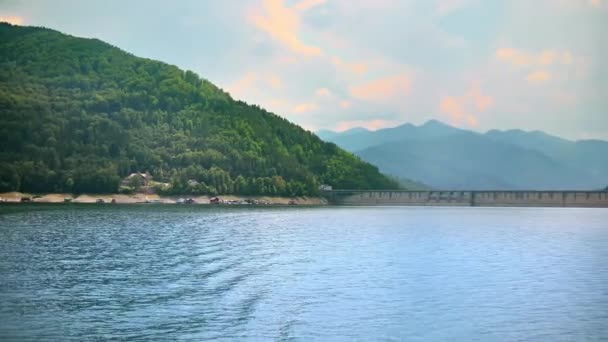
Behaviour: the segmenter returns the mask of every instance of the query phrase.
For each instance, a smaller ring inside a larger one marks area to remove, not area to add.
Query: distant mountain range
[[[600,189],[608,185],[608,141],[588,140],[573,141],[561,138],[539,131],[506,130],[508,131],[492,130],[484,134],[453,127],[432,119],[421,126],[406,124],[397,127],[372,131],[359,127],[344,132],[322,131],[316,132],[320,137],[358,155],[364,160],[376,165],[384,172],[400,179],[410,179],[438,189],[468,189],[475,190],[512,189],[564,190],[575,189]]]

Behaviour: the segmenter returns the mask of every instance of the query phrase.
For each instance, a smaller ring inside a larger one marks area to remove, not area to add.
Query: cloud
[[[251,20],[257,28],[269,34],[269,35],[295,53],[306,56],[318,56],[322,55],[322,51],[319,47],[308,45],[302,41],[299,36],[299,32],[301,21],[299,14],[295,9],[287,7],[282,0],[263,0],[264,14],[255,14],[251,16]]]
[[[328,0],[302,0],[294,6],[295,9],[299,11],[304,11],[308,10],[313,7],[325,4]]]
[[[13,25],[23,25],[25,21],[23,17],[17,16],[0,16],[0,22],[4,22],[9,23]]]
[[[297,104],[293,109],[293,112],[296,113],[300,114],[314,111],[317,109],[317,105],[313,103],[299,103],[301,104]]]
[[[482,94],[479,84],[473,84],[469,90],[464,95],[458,96],[444,96],[440,101],[440,112],[447,115],[451,123],[457,125],[467,125],[473,127],[479,126],[478,114],[485,112],[495,104],[495,99],[491,96]]]
[[[235,96],[241,96],[253,87],[257,77],[255,73],[250,72],[237,81],[231,85],[227,87],[228,92]]]
[[[241,97],[245,97],[251,92],[256,89],[266,89],[270,88],[276,90],[282,89],[283,85],[282,79],[278,75],[272,74],[267,74],[256,72],[247,72],[243,77],[227,87],[228,92],[234,96],[239,98]]]
[[[363,75],[368,72],[370,66],[366,63],[361,62],[355,63],[350,63],[346,62],[339,57],[335,56],[331,58],[331,62],[337,67],[348,72],[348,73],[356,75]]]
[[[320,88],[316,90],[315,94],[320,97],[330,97],[332,96],[332,92],[327,88]]]
[[[456,97],[452,96],[447,96],[441,99],[440,108],[441,112],[448,114],[453,121],[457,122],[461,122],[463,118],[470,115],[464,109],[460,99]]]
[[[567,9],[578,9],[582,8],[595,9],[604,9],[608,7],[608,0],[559,0],[558,4]]]
[[[350,101],[346,100],[341,100],[339,104],[340,108],[345,109],[349,109],[352,105],[352,103]]]
[[[608,0],[550,0],[558,6],[562,7],[564,9],[568,10],[584,8],[601,9],[605,8],[608,4]]]
[[[370,82],[351,87],[349,91],[350,95],[355,98],[360,100],[372,102],[383,102],[397,98],[399,99],[408,95],[411,90],[411,82],[408,76],[402,74],[400,75],[392,76],[376,79]]]
[[[552,79],[552,75],[550,72],[542,70],[538,70],[540,71],[535,71],[528,74],[527,79],[528,82],[532,84],[538,84],[547,82],[551,80]]]
[[[267,79],[270,86],[276,89],[281,89],[283,84],[281,78],[277,75],[269,75]]]
[[[573,61],[573,57],[571,52],[569,51],[544,50],[537,54],[514,48],[501,48],[496,51],[496,57],[500,60],[511,64],[515,66],[522,67],[547,66],[558,64],[565,65],[570,65]]]
[[[568,50],[545,49],[535,53],[519,49],[511,48],[503,48],[496,50],[495,56],[499,61],[512,65],[526,73],[520,76],[525,79],[527,83],[536,85],[555,80],[569,79],[573,75],[578,79],[584,79],[587,75],[583,72],[587,64],[585,58],[581,56],[574,56],[572,52]]]
[[[602,1],[600,0],[589,0],[589,5],[593,6],[591,7],[600,8],[602,5]]]
[[[478,123],[478,129],[507,128],[541,129],[573,138],[583,131],[608,132],[606,116],[608,78],[603,67],[608,51],[601,43],[608,26],[605,16],[608,0],[524,0],[502,1],[465,0],[400,1],[390,0],[294,0],[182,1],[170,4],[159,0],[149,0],[149,7],[117,0],[86,2],[65,0],[30,2],[0,0],[0,17],[14,23],[48,27],[77,36],[100,38],[139,56],[160,60],[194,71],[229,91],[235,98],[262,106],[299,124],[317,128],[333,128],[340,122],[378,120],[420,123],[432,118],[451,120],[450,112],[467,126]],[[480,80],[482,87],[471,92],[471,80]],[[383,87],[400,86],[402,91],[376,91]],[[402,82],[380,80],[405,74]],[[550,73],[550,80],[539,76],[542,71]],[[321,88],[327,88],[333,95],[325,97]],[[163,19],[175,24],[158,27]],[[141,15],[129,16],[136,9]],[[306,114],[294,113],[295,107]]]
[[[470,100],[473,104],[475,108],[478,112],[484,112],[494,105],[495,102],[493,97],[488,95],[484,95],[482,94],[480,86],[477,84],[472,86],[472,87],[466,95]]]

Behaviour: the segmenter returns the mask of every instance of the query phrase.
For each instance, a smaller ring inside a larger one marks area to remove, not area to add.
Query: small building
[[[319,190],[322,191],[332,191],[332,187],[331,185],[323,184],[319,186]]]
[[[142,186],[148,186],[152,178],[152,177],[148,172],[144,173],[136,172],[137,173],[132,173],[126,177],[121,181],[121,185],[124,186],[128,186],[134,183],[134,182],[138,182]]]

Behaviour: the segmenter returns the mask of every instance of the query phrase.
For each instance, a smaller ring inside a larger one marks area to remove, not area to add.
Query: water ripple
[[[608,211],[600,209],[451,208],[213,208],[193,206],[34,206],[0,206],[0,340],[74,340],[109,339],[142,341],[189,340],[349,340],[424,341],[428,340],[557,341],[608,340]]]

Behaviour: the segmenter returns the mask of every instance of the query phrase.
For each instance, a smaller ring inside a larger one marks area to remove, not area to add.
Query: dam
[[[329,204],[336,205],[359,206],[460,206],[483,207],[585,207],[608,208],[608,191],[482,191],[420,191],[398,190],[332,190],[321,192]]]

